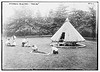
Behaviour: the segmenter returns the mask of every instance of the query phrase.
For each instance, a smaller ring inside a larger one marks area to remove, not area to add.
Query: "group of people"
[[[29,40],[28,42],[27,38],[24,38],[22,41],[22,47],[31,47],[32,49],[32,53],[34,51],[38,51],[38,49],[36,45],[30,45]]]
[[[16,41],[15,43],[16,37],[15,35],[13,36],[12,37],[7,39],[6,44],[8,46],[16,46]]]
[[[28,42],[27,38],[24,38],[22,41],[22,47],[31,47],[32,48],[32,52],[37,51],[38,51],[38,47],[35,45],[30,45],[29,40]],[[12,37],[7,39],[6,44],[8,46],[16,46],[16,42],[15,39],[16,41],[16,36],[14,34]],[[51,45],[52,50],[50,54],[58,54],[58,49],[55,45]]]

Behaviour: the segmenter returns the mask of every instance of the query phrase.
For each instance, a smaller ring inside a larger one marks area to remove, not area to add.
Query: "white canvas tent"
[[[52,41],[59,42],[59,40],[60,40],[62,35],[64,35],[63,40],[63,41],[68,42],[78,42],[86,40],[80,35],[80,33],[72,26],[73,25],[69,22],[68,17],[65,22],[61,27],[51,38]]]

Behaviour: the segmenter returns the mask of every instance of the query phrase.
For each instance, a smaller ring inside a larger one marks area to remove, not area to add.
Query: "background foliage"
[[[68,16],[69,20],[74,27],[79,31],[82,36],[87,37],[91,37],[95,38],[96,36],[96,11],[93,7],[89,8],[89,11],[75,10],[68,12],[67,9],[68,7],[62,5],[58,5],[60,6],[55,10],[57,11],[50,10],[48,16],[42,17],[39,11],[37,12],[36,16],[32,16],[31,10],[30,12],[28,9],[25,9],[17,11],[16,9],[15,14],[12,18],[9,18],[9,22],[6,24],[4,24],[4,29],[3,34],[6,36],[10,36],[14,35],[19,36],[34,35],[53,35],[62,25],[65,21]]]

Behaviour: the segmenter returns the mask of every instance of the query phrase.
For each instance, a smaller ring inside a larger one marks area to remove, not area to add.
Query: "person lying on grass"
[[[38,51],[38,49],[36,45],[32,45],[31,49],[32,47],[32,52],[37,51]]]

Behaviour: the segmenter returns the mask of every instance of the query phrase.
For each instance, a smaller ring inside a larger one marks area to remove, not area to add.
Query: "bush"
[[[81,35],[84,37],[92,37],[91,32],[85,30],[81,32]]]

